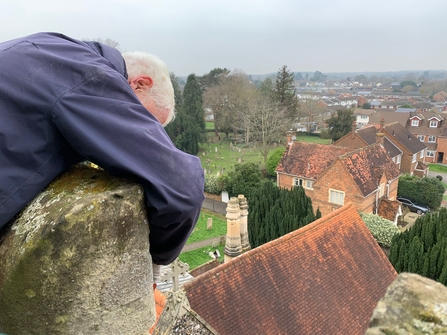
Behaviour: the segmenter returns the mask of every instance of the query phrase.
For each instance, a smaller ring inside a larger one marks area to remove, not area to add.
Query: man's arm
[[[113,174],[130,174],[138,178],[144,187],[150,228],[150,249],[154,264],[168,264],[174,260],[181,251],[197,220],[204,197],[203,190],[203,171],[198,158],[176,149],[159,122],[142,106],[124,78],[112,70],[99,72],[62,96],[54,106],[53,120],[63,135],[73,148],[89,160],[99,165]]]

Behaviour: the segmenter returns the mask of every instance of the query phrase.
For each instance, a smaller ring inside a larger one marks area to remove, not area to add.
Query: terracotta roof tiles
[[[332,334],[357,335],[366,332],[373,309],[397,274],[377,244],[352,204],[348,204],[334,212],[302,228],[252,250],[184,284],[191,307],[214,328],[222,335],[245,334]]]
[[[392,180],[398,178],[400,174],[399,167],[390,159],[385,150],[380,144],[374,144],[369,146],[359,149],[340,157],[341,161],[361,192],[363,196],[366,196],[377,190],[378,183],[383,174],[385,173],[388,180]]]
[[[279,163],[276,171],[311,179],[317,179],[339,156],[352,151],[352,149],[343,147],[331,146],[319,144],[300,142],[294,142],[293,144],[288,146],[282,158]]]

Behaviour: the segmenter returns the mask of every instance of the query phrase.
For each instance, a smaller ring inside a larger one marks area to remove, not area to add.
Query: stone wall
[[[226,213],[226,211],[227,203],[226,203],[219,201],[213,199],[205,198],[203,203],[201,207],[212,211],[218,213],[225,215]]]
[[[0,332],[17,335],[24,334],[145,334],[155,320],[155,311],[152,284],[152,271],[148,237],[149,231],[143,199],[143,191],[140,186],[127,180],[114,178],[102,171],[85,167],[77,167],[56,180],[30,203],[2,233],[0,243]]]

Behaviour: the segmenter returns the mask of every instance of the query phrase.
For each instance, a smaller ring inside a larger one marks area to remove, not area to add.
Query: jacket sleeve
[[[163,265],[171,262],[179,255],[197,220],[204,197],[203,169],[198,158],[176,149],[159,122],[142,106],[125,79],[115,71],[106,69],[98,72],[94,75],[64,94],[55,104],[52,113],[53,121],[70,145],[88,160],[94,162],[113,174],[131,174],[139,179],[145,190],[150,230],[150,251],[154,263]]]

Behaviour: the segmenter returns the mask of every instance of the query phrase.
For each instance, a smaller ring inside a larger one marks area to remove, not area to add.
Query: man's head
[[[128,82],[144,107],[154,115],[164,127],[174,118],[174,92],[167,66],[157,57],[153,55],[141,52],[127,52],[122,54],[125,61],[128,75]]]

